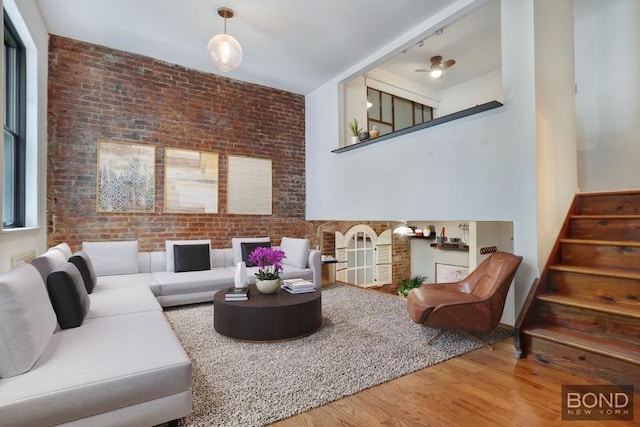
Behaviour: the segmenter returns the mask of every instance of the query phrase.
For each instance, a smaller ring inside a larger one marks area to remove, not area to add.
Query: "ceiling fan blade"
[[[429,69],[416,69],[415,72],[428,72],[431,70]]]
[[[439,65],[442,61],[442,56],[437,55],[430,58],[431,65],[434,66]]]
[[[446,61],[441,64],[443,70],[445,70],[449,68],[454,65],[455,65],[456,61],[452,59]]]

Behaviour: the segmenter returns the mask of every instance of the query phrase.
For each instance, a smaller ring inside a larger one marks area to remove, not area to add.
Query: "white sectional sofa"
[[[268,238],[246,239],[232,239],[232,248],[211,249],[208,241],[167,241],[165,251],[138,252],[138,241],[118,242],[84,242],[80,254],[72,254],[68,245],[60,244],[35,259],[31,265],[22,265],[0,275],[0,427],[65,425],[82,426],[151,426],[179,419],[191,413],[191,363],[162,313],[162,307],[211,301],[218,290],[233,286],[236,266],[242,259],[242,243],[260,243]],[[319,250],[309,250],[309,240],[284,237],[279,248],[285,251],[283,278],[304,278],[314,281],[318,290],[321,286],[321,259]],[[68,289],[82,307],[80,324],[62,327],[61,306],[50,276],[66,271],[65,279],[74,283],[62,293],[67,297]],[[207,244],[210,268],[196,271],[175,272],[174,252],[175,246]],[[249,282],[254,284],[257,267],[248,267]]]
[[[177,245],[211,244],[209,240],[166,241],[166,251],[138,252],[138,241],[112,242],[83,242],[82,249],[90,257],[97,275],[97,289],[109,289],[127,287],[145,287],[151,290],[162,307],[212,301],[216,291],[234,286],[235,269],[238,262],[242,261],[241,247],[242,243],[251,243],[268,242],[269,238],[233,238],[232,248],[210,249],[210,269],[198,271],[175,272],[173,266],[172,248]],[[283,271],[281,275],[282,279],[301,278],[313,281],[317,289],[322,287],[321,256],[320,251],[309,248],[309,240],[284,237],[278,248],[285,251],[286,256],[283,262]],[[250,283],[255,283],[255,277],[258,267],[247,267],[247,275]]]

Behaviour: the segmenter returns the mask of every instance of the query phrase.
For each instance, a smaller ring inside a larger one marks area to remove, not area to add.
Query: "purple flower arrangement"
[[[249,256],[249,261],[258,265],[259,269],[255,275],[257,279],[264,280],[272,280],[280,278],[280,273],[283,269],[282,265],[282,261],[285,256],[284,251],[279,250],[268,247],[258,247],[252,251]]]

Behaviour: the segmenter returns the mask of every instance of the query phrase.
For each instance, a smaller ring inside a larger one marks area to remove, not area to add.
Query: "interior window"
[[[374,244],[370,235],[362,231],[353,234],[353,236],[349,239],[346,251],[347,255],[347,282],[351,284],[361,286],[374,284],[375,265]]]
[[[367,88],[367,99],[371,106],[367,109],[367,126],[370,131],[375,127],[380,131],[379,135],[384,135],[419,124],[432,119],[433,115],[432,108],[428,106],[394,95],[370,88]]]

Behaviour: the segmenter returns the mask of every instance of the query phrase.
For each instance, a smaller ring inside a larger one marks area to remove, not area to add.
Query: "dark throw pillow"
[[[174,245],[174,266],[175,272],[183,272],[208,270],[211,268],[210,259],[210,248],[209,244],[193,244],[189,245]]]
[[[241,245],[242,260],[244,261],[247,267],[257,266],[257,263],[253,263],[249,261],[249,256],[256,248],[260,247],[264,247],[271,248],[271,242],[242,242]]]
[[[80,326],[85,318],[89,310],[90,302],[89,298],[81,273],[75,265],[69,262],[65,262],[62,266],[50,273],[47,278],[47,291],[59,324],[62,329],[74,328]]]
[[[68,260],[76,266],[81,274],[86,289],[88,294],[91,294],[95,287],[97,282],[97,277],[89,256],[83,251],[80,251],[73,254]]]

